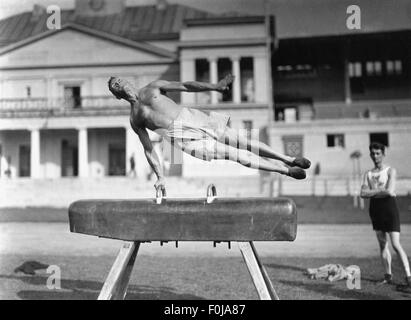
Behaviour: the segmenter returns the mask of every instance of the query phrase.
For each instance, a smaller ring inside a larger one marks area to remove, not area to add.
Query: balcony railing
[[[14,99],[0,99],[0,111],[40,111],[68,109],[68,110],[73,109],[103,109],[129,107],[126,103],[110,96],[85,96],[87,97],[71,98],[36,98]]]

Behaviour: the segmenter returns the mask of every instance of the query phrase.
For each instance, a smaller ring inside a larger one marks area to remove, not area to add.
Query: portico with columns
[[[213,90],[209,95],[209,99],[200,99],[205,95],[202,93],[182,93],[181,100],[182,105],[225,113],[230,115],[230,126],[243,132],[250,131],[253,138],[258,139],[258,133],[268,125],[269,112],[268,107],[268,86],[267,82],[269,66],[269,52],[267,48],[267,32],[264,17],[243,17],[235,19],[226,19],[222,18],[186,21],[186,25],[180,33],[180,76],[182,82],[194,80],[208,82],[215,84],[230,72],[235,78],[229,95],[225,96]],[[211,172],[221,175],[233,174],[250,175],[257,174],[256,170],[251,170],[238,164],[225,161],[214,161],[206,163],[183,153],[183,175],[188,175],[192,172],[207,175]]]
[[[19,123],[13,119],[0,121],[3,129],[0,133],[0,141],[2,146],[1,165],[1,177],[6,178],[26,177],[36,179],[68,177],[93,178],[108,176],[125,176],[130,170],[130,156],[134,157],[137,177],[145,177],[150,170],[144,155],[143,149],[138,137],[130,127],[128,117],[124,115],[112,118],[108,117],[91,118],[83,117],[77,119],[63,118],[52,119],[47,123],[42,119],[20,119]],[[159,135],[149,132],[153,144],[158,145]],[[66,125],[71,122],[78,122],[75,127]],[[30,123],[28,127],[24,127]]]

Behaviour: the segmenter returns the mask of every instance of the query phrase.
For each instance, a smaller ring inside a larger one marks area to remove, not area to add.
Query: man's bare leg
[[[290,168],[280,161],[270,160],[265,159],[249,151],[242,149],[238,149],[229,145],[224,144],[220,142],[216,142],[214,156],[215,154],[215,159],[222,159],[234,161],[243,165],[250,168],[272,172],[276,172],[282,174],[287,175],[296,179],[303,179],[307,176],[304,170],[300,168]]]
[[[308,159],[302,158],[297,158],[288,156],[275,152],[272,148],[265,144],[259,141],[255,140],[250,140],[246,137],[242,135],[236,130],[231,128],[227,128],[224,134],[219,140],[220,142],[224,143],[233,147],[251,151],[252,152],[257,152],[257,156],[273,159],[280,160],[286,164],[290,166],[297,166],[307,170],[310,167],[311,163]]]

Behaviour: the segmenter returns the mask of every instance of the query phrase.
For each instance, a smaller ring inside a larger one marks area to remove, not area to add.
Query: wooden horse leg
[[[98,300],[122,300],[125,298],[131,274],[134,265],[135,259],[141,242],[124,242],[110,271],[108,276],[98,297]]]
[[[263,300],[279,300],[279,298],[275,291],[266,271],[259,258],[256,250],[252,242],[238,242],[239,247],[252,279],[260,299]]]

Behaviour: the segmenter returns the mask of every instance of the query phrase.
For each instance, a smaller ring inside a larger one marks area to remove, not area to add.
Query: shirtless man
[[[145,155],[150,165],[157,176],[158,180],[155,184],[156,190],[165,188],[163,172],[157,155],[154,150],[147,131],[149,129],[158,133],[185,152],[203,160],[222,159],[231,160],[252,168],[278,173],[298,179],[303,179],[307,176],[303,169],[308,169],[311,165],[310,161],[304,158],[295,158],[277,153],[265,144],[255,140],[250,140],[239,134],[237,130],[228,127],[229,116],[215,112],[207,113],[194,108],[187,108],[177,104],[167,96],[167,92],[191,92],[216,91],[221,93],[227,90],[234,79],[233,75],[228,75],[216,84],[193,81],[185,82],[172,82],[161,80],[157,80],[137,91],[129,81],[115,77],[111,77],[108,82],[109,89],[116,98],[128,101],[131,105],[130,122],[133,130],[137,133],[145,151]]]

